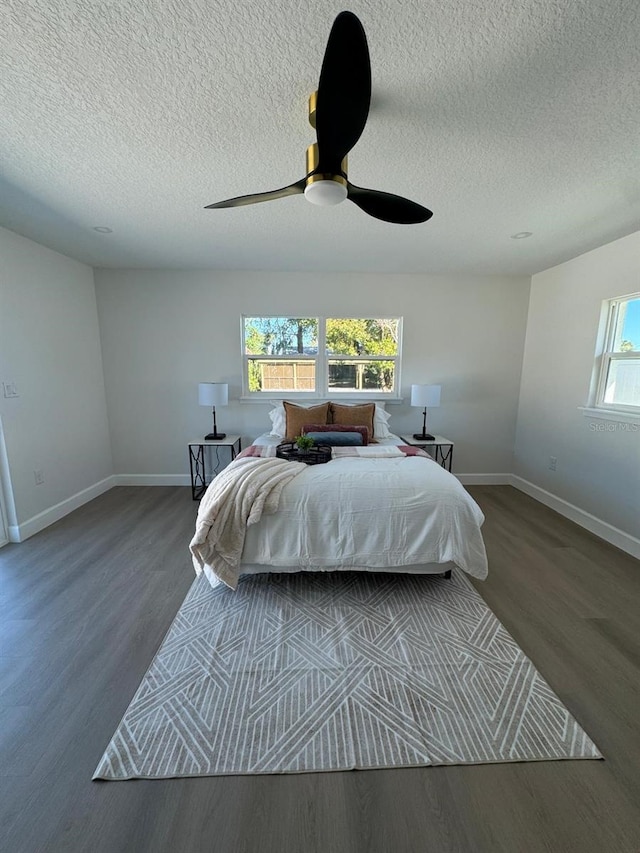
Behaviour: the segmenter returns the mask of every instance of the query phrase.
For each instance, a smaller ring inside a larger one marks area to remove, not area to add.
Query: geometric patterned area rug
[[[295,773],[391,767],[594,758],[603,757],[459,569],[451,577],[343,572],[254,575],[241,578],[236,593],[221,584],[215,591],[203,575],[195,581],[95,771],[94,779],[117,780],[237,774]]]

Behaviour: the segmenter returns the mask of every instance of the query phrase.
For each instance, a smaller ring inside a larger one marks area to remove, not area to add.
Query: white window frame
[[[615,404],[605,401],[607,381],[611,364],[615,361],[623,361],[627,359],[637,359],[640,355],[639,351],[621,352],[614,350],[617,329],[621,306],[628,302],[640,299],[640,292],[626,296],[613,298],[605,301],[606,313],[606,323],[601,355],[596,362],[596,368],[598,376],[593,407],[604,412],[616,412],[632,414],[640,414],[640,406]]]
[[[241,319],[242,380],[242,398],[246,400],[260,400],[277,399],[284,396],[288,399],[320,400],[332,398],[349,399],[400,400],[401,376],[403,318],[399,316],[389,316],[382,318],[377,315],[360,315],[331,313],[330,315],[306,314],[297,313],[295,316],[305,319],[316,319],[318,323],[318,355],[299,354],[297,353],[285,356],[251,355],[246,353],[245,338],[245,319],[258,316],[262,318],[283,317],[282,313],[275,314],[242,314]],[[398,321],[398,343],[396,356],[328,356],[326,352],[326,319],[389,319]],[[310,361],[315,363],[316,389],[312,391],[249,391],[248,382],[248,361],[257,359],[267,361],[285,361],[293,359],[297,361]],[[328,361],[338,359],[342,361],[357,361],[364,358],[368,361],[394,361],[394,391],[390,393],[368,389],[364,391],[328,389]]]

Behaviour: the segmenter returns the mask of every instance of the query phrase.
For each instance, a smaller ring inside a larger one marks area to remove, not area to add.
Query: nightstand
[[[435,435],[433,440],[422,440],[416,439],[411,436],[399,436],[405,445],[420,447],[433,455],[434,460],[451,473],[452,469],[454,442],[440,435]]]
[[[219,454],[219,448],[228,446],[232,462],[241,449],[241,435],[226,435],[225,439],[215,440],[208,440],[202,439],[188,443],[192,494],[193,500],[200,500],[204,494],[210,481],[219,471],[222,463]],[[216,464],[209,463],[211,474],[208,482],[207,477],[207,457],[211,457],[215,448]]]

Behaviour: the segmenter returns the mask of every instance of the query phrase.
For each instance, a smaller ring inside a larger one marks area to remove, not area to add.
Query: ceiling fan
[[[356,186],[349,181],[347,175],[347,155],[360,138],[367,120],[371,95],[371,74],[369,54],[365,32],[361,22],[352,12],[344,11],[336,17],[330,33],[322,65],[318,89],[309,98],[309,121],[316,130],[317,142],[307,148],[307,173],[304,178],[288,186],[271,191],[232,198],[209,205],[206,209],[230,208],[273,200],[303,193],[309,202],[319,205],[334,205],[348,199],[370,216],[388,222],[402,224],[413,224],[427,221],[433,215],[431,211],[412,201],[396,195]]]

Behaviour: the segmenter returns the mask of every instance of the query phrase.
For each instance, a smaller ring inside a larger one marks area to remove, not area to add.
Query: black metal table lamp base
[[[423,428],[422,433],[413,435],[414,439],[420,441],[431,441],[435,440],[435,436],[430,434],[426,433],[426,422],[427,410],[426,405],[423,411]]]
[[[213,423],[213,432],[208,434],[204,437],[204,440],[221,440],[226,437],[226,433],[218,433],[217,428],[216,417],[216,413],[215,406],[212,407]]]

